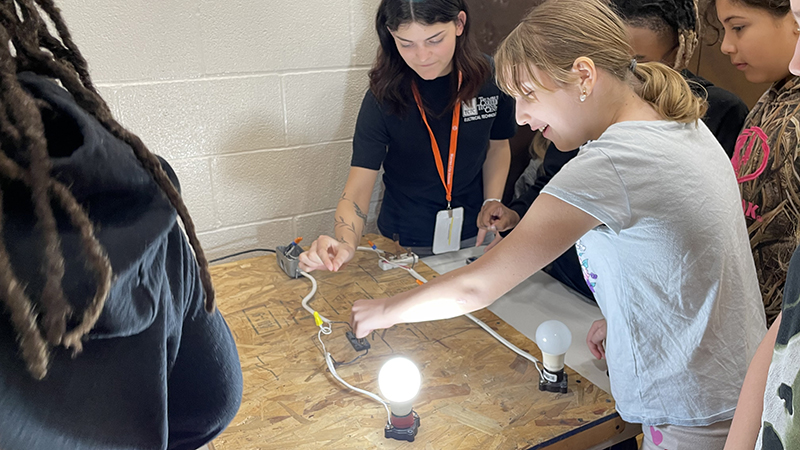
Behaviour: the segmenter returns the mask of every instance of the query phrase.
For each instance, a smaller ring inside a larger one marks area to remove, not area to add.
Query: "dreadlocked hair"
[[[670,38],[677,40],[677,47],[676,58],[673,68],[679,71],[687,67],[698,45],[700,33],[700,22],[698,4],[697,0],[610,0],[615,11],[626,24],[637,27],[646,28],[660,34],[669,34]]]
[[[46,281],[36,308],[15,273],[4,239],[0,239],[0,300],[10,315],[10,321],[17,335],[21,355],[31,375],[38,380],[44,378],[47,373],[53,347],[62,346],[76,355],[82,351],[82,340],[94,326],[99,318],[110,290],[112,281],[112,268],[105,250],[96,237],[93,224],[83,206],[79,204],[69,188],[50,175],[52,167],[40,108],[47,108],[23,89],[17,77],[18,72],[29,71],[57,80],[73,97],[78,105],[98,120],[110,133],[130,146],[138,160],[149,173],[178,213],[196,257],[205,294],[205,308],[209,313],[215,310],[214,291],[207,260],[197,237],[195,226],[180,195],[154,154],[149,151],[140,139],[117,122],[92,82],[85,59],[75,44],[59,10],[52,0],[0,0],[0,127],[0,177],[6,181],[23,185],[29,190],[37,223],[35,232],[41,233],[44,243],[44,262],[41,269]],[[67,330],[67,321],[76,313],[67,301],[62,284],[65,263],[53,208],[55,204],[66,212],[71,226],[78,230],[87,266],[94,274],[96,285],[95,294],[73,328]],[[3,229],[3,190],[0,188],[0,237]],[[8,155],[23,155],[22,160],[29,161],[27,167]],[[51,33],[46,20],[50,21],[56,30],[55,36]]]

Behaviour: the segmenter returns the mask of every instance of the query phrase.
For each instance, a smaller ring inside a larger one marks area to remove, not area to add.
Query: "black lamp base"
[[[420,426],[420,419],[417,413],[412,410],[410,414],[414,415],[410,426],[406,428],[398,428],[388,422],[385,429],[385,438],[389,438],[397,440],[404,440],[409,442],[413,442]]]
[[[558,393],[567,393],[568,389],[568,377],[563,369],[555,372],[551,372],[544,367],[539,380],[539,391],[546,391]]]

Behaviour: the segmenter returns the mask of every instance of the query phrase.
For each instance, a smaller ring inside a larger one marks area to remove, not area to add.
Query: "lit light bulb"
[[[567,388],[567,377],[564,371],[564,356],[572,342],[572,338],[571,333],[567,326],[561,322],[556,320],[549,320],[542,323],[536,330],[535,339],[537,344],[542,352],[544,369],[540,383],[540,390],[546,390],[556,392],[566,392]]]
[[[415,364],[408,359],[403,357],[396,357],[386,362],[382,367],[379,373],[378,380],[379,388],[383,394],[390,403],[403,403],[411,401],[416,397],[421,385],[421,374]]]
[[[390,423],[385,428],[385,437],[413,442],[420,424],[419,417],[412,409],[412,403],[419,391],[421,384],[421,375],[419,370],[413,362],[403,357],[395,357],[386,362],[382,367],[378,375],[378,382],[381,393],[388,400],[391,411]]]

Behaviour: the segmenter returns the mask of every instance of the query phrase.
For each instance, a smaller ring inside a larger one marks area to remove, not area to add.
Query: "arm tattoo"
[[[358,217],[362,219],[363,223],[366,224],[367,220],[367,214],[363,213],[359,206],[354,202],[353,203],[353,204],[355,208],[355,212]]]
[[[346,192],[343,192],[343,193],[340,199],[340,202],[345,200],[352,203],[354,205],[354,209],[357,216],[362,220],[364,225],[366,224],[367,220],[367,214],[364,213],[355,201],[351,200],[346,197]]]
[[[345,231],[349,231],[355,234],[355,225],[352,223],[348,224],[341,215],[335,219],[335,223],[334,228],[337,229],[343,228]]]
[[[334,230],[342,229],[350,232],[357,238],[359,237],[356,235],[354,223],[348,224],[341,215],[335,219]],[[342,243],[355,247],[355,245],[347,241],[345,237],[341,235],[337,240]]]

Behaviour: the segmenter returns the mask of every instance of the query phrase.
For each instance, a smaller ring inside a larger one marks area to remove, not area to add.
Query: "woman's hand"
[[[395,324],[391,319],[387,317],[386,308],[386,299],[367,299],[354,302],[351,312],[350,323],[356,338],[362,338],[368,336],[373,330],[391,327]]]
[[[587,335],[586,342],[591,353],[598,359],[604,359],[605,357],[604,341],[607,334],[607,324],[605,319],[594,321]]]
[[[504,206],[501,202],[493,201],[488,201],[482,208],[478,216],[477,223],[479,230],[476,245],[481,245],[485,237],[487,231],[505,231],[515,227],[520,221],[519,215],[513,210]]]
[[[355,254],[356,249],[349,244],[338,241],[331,237],[322,234],[318,239],[313,242],[308,250],[299,256],[299,266],[301,270],[308,272],[319,270],[337,271],[344,267],[351,260]]]

